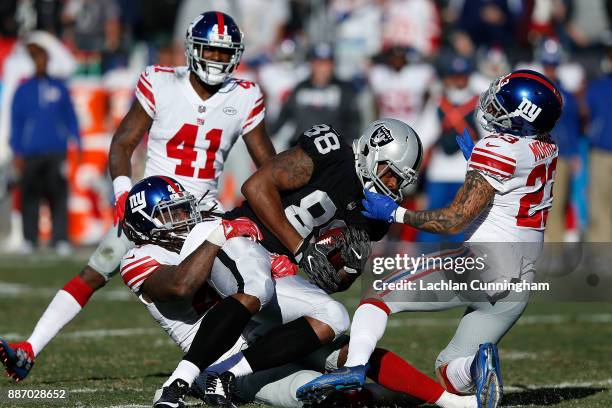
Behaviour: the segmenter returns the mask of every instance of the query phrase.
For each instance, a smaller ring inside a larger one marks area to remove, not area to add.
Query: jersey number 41
[[[195,146],[198,130],[198,126],[190,124],[184,124],[180,129],[168,142],[166,146],[166,153],[169,158],[180,160],[180,162],[175,169],[175,174],[179,176],[194,177],[196,168],[194,167],[197,157],[197,153]],[[197,178],[202,179],[215,179],[214,161],[221,142],[222,130],[214,128],[207,132],[204,138],[210,142],[206,152],[206,159],[204,167],[199,169],[197,174]]]

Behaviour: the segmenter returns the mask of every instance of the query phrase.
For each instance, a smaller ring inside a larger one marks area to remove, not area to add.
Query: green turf
[[[87,307],[39,357],[32,373],[23,383],[15,385],[8,379],[0,380],[0,407],[96,407],[149,405],[155,390],[172,370],[182,354],[150,317],[144,308],[119,279],[115,279],[101,293],[94,295]],[[521,324],[513,328],[500,345],[505,385],[513,387],[505,399],[505,406],[604,407],[612,407],[612,324],[591,322],[584,318],[595,314],[612,314],[612,304],[581,303],[577,304],[531,304],[524,316],[563,316],[564,323]],[[28,285],[32,290],[10,294],[8,289],[0,292],[0,335],[15,334],[28,335],[36,321],[57,289],[80,269],[84,262],[11,258],[0,258],[0,286],[16,288],[5,283]],[[453,335],[455,321],[463,311],[457,310],[441,313],[393,315],[392,320],[408,319],[404,325],[396,323],[388,329],[381,345],[393,350],[430,375],[435,357]],[[58,401],[7,400],[8,389],[67,389],[69,399]],[[356,289],[341,297],[353,311],[358,295]],[[409,319],[432,318],[441,319],[439,324],[411,325]],[[121,329],[143,329],[140,335],[121,335]],[[93,330],[114,330],[115,336],[97,336]],[[555,384],[565,384],[564,387],[549,388]]]

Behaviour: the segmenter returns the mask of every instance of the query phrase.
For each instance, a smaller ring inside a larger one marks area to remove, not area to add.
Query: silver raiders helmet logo
[[[385,125],[380,125],[375,129],[370,138],[369,143],[371,147],[381,147],[386,145],[390,143],[395,140],[391,134],[391,132]]]

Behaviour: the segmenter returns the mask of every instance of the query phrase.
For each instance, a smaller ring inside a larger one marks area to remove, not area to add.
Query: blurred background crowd
[[[107,154],[112,134],[134,99],[133,90],[140,73],[147,64],[184,65],[183,35],[192,19],[205,10],[222,10],[235,18],[245,35],[246,50],[236,76],[257,82],[265,93],[267,130],[279,152],[292,144],[298,134],[315,123],[332,123],[350,143],[368,122],[380,116],[405,120],[421,135],[427,154],[420,182],[406,204],[415,208],[435,208],[448,204],[463,181],[466,164],[455,142],[455,135],[467,128],[475,139],[483,135],[473,116],[479,94],[487,88],[491,80],[516,68],[539,69],[560,86],[565,102],[563,115],[553,135],[560,147],[552,211],[548,214],[547,240],[552,241],[612,241],[612,0],[2,0],[0,7],[0,250],[7,252],[31,253],[42,243],[64,255],[75,245],[95,244],[112,222],[112,188],[107,171]],[[237,143],[227,162],[220,199],[228,209],[240,201],[240,185],[254,169],[243,145]],[[403,240],[435,241],[442,238],[405,228],[394,232]],[[142,173],[145,149],[142,145],[132,160],[136,176]],[[442,239],[460,240],[461,235]]]

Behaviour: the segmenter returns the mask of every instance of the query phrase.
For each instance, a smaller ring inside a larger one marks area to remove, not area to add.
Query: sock
[[[37,323],[31,335],[27,341],[31,344],[34,355],[38,355],[44,348],[57,334],[57,333],[77,315],[88,301],[95,290],[86,284],[80,276],[76,276],[65,285],[63,289],[58,291]]]
[[[466,396],[455,395],[448,392],[444,391],[438,400],[434,401],[436,405],[442,408],[471,408],[477,406],[476,397],[472,395]]]
[[[351,367],[366,364],[374,350],[378,341],[381,339],[384,334],[388,317],[388,313],[377,305],[369,303],[364,303],[358,307],[354,315],[351,326],[349,347],[347,359],[345,366]]]
[[[449,391],[462,394],[470,393],[473,386],[473,381],[471,375],[470,368],[474,358],[474,356],[470,356],[468,357],[461,357],[450,361],[446,367],[442,371],[443,376],[446,383],[452,385],[452,390],[449,386]]]
[[[371,366],[368,372],[368,376],[381,385],[393,391],[401,392],[420,399],[425,402],[430,403],[437,401],[444,392],[444,388],[438,383],[412,366],[397,355],[389,351],[378,348],[373,352],[369,362]]]
[[[207,372],[222,373],[228,371],[232,372],[236,377],[246,376],[252,373],[253,371],[247,360],[244,357],[242,351],[229,357],[218,363],[213,364],[206,369]]]
[[[236,377],[240,377],[248,375],[254,372],[252,368],[244,356],[242,355],[240,359],[229,371],[233,373]]]
[[[190,362],[185,360],[182,360],[174,371],[173,373],[163,385],[163,387],[167,387],[169,385],[174,381],[179,378],[185,381],[190,384],[197,378],[200,373],[200,370],[197,366]]]
[[[188,352],[183,359],[193,363],[202,371],[216,361],[228,350],[235,344],[244,328],[251,318],[251,314],[248,309],[233,297],[227,297],[209,310],[202,320]]]
[[[318,337],[304,316],[293,321],[271,330],[264,336],[258,340],[250,347],[243,351],[244,356],[253,371],[259,371],[283,365],[305,356],[320,347],[322,344]]]

